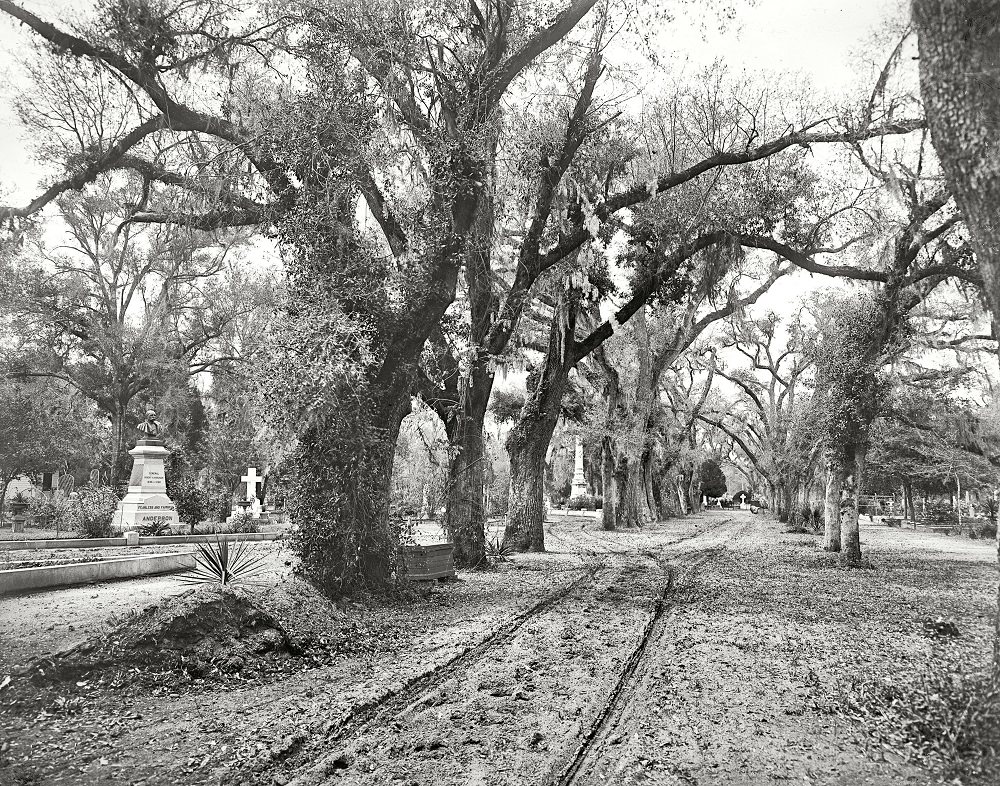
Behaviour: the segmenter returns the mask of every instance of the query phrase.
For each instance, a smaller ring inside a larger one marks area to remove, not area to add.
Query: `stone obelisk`
[[[146,418],[138,427],[140,437],[129,454],[134,458],[127,494],[118,506],[112,524],[121,531],[131,531],[141,526],[163,519],[168,526],[180,526],[176,507],[166,494],[164,461],[169,454],[162,440],[157,439],[161,428],[153,410],[147,410]]]
[[[583,451],[583,446],[579,436],[575,436],[575,463],[570,496],[572,498],[583,496],[587,495],[587,490],[586,479],[584,474]]]

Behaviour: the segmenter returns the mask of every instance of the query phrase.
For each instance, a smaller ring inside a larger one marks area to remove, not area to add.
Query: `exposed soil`
[[[21,676],[0,692],[0,728],[5,737],[0,783],[261,784],[564,784],[575,783],[750,784],[780,782],[839,784],[934,783],[935,774],[893,757],[872,757],[857,729],[839,718],[835,708],[851,678],[897,673],[938,657],[937,640],[926,623],[942,618],[958,629],[950,638],[972,658],[986,661],[996,583],[995,551],[990,544],[869,526],[863,534],[872,569],[844,571],[818,548],[816,536],[784,534],[776,523],[741,512],[717,512],[627,533],[602,533],[591,518],[559,517],[546,533],[550,554],[520,556],[494,570],[470,573],[409,598],[324,605],[297,583],[282,579],[248,605],[255,625],[232,625],[211,615],[211,594],[195,593],[133,620],[134,630],[178,631],[161,657],[139,658],[136,668],[155,678],[122,682],[115,690],[101,684],[100,670],[53,686],[32,686]],[[210,665],[242,646],[242,657],[286,664],[280,669],[221,669],[198,676],[166,665],[199,646]],[[202,622],[199,636],[173,627],[188,608]],[[270,630],[271,650],[258,653],[247,629]]]

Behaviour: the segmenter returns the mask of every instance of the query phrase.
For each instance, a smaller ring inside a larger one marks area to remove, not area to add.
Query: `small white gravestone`
[[[747,505],[746,498],[747,496],[745,492],[741,492],[739,496],[739,505],[740,509],[746,509]]]

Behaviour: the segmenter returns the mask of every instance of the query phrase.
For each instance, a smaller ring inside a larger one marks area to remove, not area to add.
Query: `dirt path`
[[[921,619],[943,615],[955,620],[970,648],[986,650],[995,584],[995,554],[989,545],[910,538],[913,533],[871,528],[862,534],[875,569],[841,572],[817,546],[817,537],[785,535],[774,522],[744,513],[714,513],[627,533],[604,533],[590,520],[560,518],[547,527],[548,554],[523,556],[495,572],[465,574],[457,584],[443,585],[421,600],[395,607],[357,606],[347,611],[370,635],[369,649],[268,684],[250,682],[218,690],[205,683],[167,694],[113,697],[67,686],[84,700],[72,715],[53,708],[39,716],[0,717],[10,747],[0,783],[251,784],[585,784],[932,783],[934,777],[913,765],[868,759],[852,728],[836,721],[829,710],[845,680],[860,673],[887,673],[933,656],[933,644],[921,631]]]

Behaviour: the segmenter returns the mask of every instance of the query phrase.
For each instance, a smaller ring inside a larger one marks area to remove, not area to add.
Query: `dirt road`
[[[547,528],[548,554],[525,556],[496,572],[469,574],[420,603],[393,609],[356,609],[359,618],[375,615],[376,649],[275,682],[217,690],[204,685],[170,695],[122,697],[93,696],[75,717],[14,718],[6,773],[18,783],[434,784],[749,784],[783,782],[826,784],[932,783],[931,773],[897,761],[876,761],[867,756],[853,729],[837,723],[828,710],[841,683],[864,667],[875,672],[933,656],[933,644],[921,634],[920,619],[945,613],[958,622],[971,647],[986,648],[995,571],[989,546],[957,555],[926,541],[912,550],[901,533],[870,533],[873,571],[840,571],[817,549],[815,537],[786,535],[771,521],[737,512],[711,514],[657,525],[639,533],[604,533],[591,520],[561,519]]]

